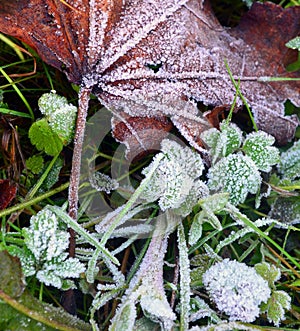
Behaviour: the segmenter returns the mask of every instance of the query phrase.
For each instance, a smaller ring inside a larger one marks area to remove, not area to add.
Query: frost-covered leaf
[[[286,43],[286,47],[293,49],[298,49],[296,50],[300,51],[300,37],[295,37],[297,38],[294,38]]]
[[[185,216],[190,212],[194,204],[199,198],[207,193],[206,185],[199,180],[199,176],[201,175],[204,168],[201,156],[197,153],[192,151],[189,147],[183,147],[176,142],[166,139],[162,141],[162,151],[164,156],[148,184],[143,191],[142,198],[148,202],[158,201],[160,208],[164,211],[168,209],[175,209],[177,213]],[[146,176],[150,172],[156,159],[161,155],[161,153],[155,156],[151,164],[141,172]]]
[[[255,269],[258,274],[262,276],[266,281],[267,279],[270,288],[272,288],[276,285],[273,284],[280,278],[281,274],[280,269],[273,265],[269,264],[265,262],[263,262],[255,265]]]
[[[47,192],[53,185],[57,183],[59,179],[59,175],[64,163],[63,159],[60,157],[58,157],[52,167],[45,179],[42,186],[41,187],[40,191],[45,191]]]
[[[140,304],[146,317],[147,317],[153,321],[159,323],[163,325],[162,321],[166,320],[170,320],[174,319],[174,314],[171,308],[170,307],[168,302],[165,297],[161,298],[160,298],[154,294],[154,295],[148,294],[150,295],[142,295],[141,299],[140,300]]]
[[[52,212],[49,209],[45,208],[36,215],[31,217],[30,222],[30,228],[23,228],[24,241],[26,245],[31,251],[34,255],[37,261],[50,261],[53,257],[58,257],[67,249],[69,244],[68,240],[69,238],[69,234],[66,230],[62,230],[61,226],[58,221],[57,216]]]
[[[223,210],[228,201],[229,197],[228,193],[218,193],[220,194],[215,194],[204,197],[198,201],[198,205],[203,209],[197,213],[194,218],[189,233],[189,244],[192,245],[196,243],[201,237],[202,233],[202,224],[206,222],[211,224],[213,228],[220,230],[223,228],[219,220],[215,214]]]
[[[278,220],[286,224],[299,224],[300,222],[300,198],[298,197],[282,197],[278,196],[272,204],[271,207],[269,214],[270,217]]]
[[[267,317],[269,322],[274,323],[275,326],[279,326],[280,322],[285,319],[285,310],[289,310],[291,305],[291,297],[284,291],[279,290],[281,291],[273,291],[271,296],[268,300],[267,303],[261,305],[261,311],[267,313]]]
[[[195,297],[191,298],[191,311],[190,322],[192,322],[196,321],[205,317],[209,317],[212,321],[216,322],[220,321],[215,311],[211,308],[209,306],[204,300],[199,297]]]
[[[213,191],[219,191],[228,192],[230,195],[229,200],[232,204],[236,205],[245,201],[248,193],[256,194],[260,187],[262,179],[258,170],[255,164],[250,157],[239,154],[232,154],[223,158],[212,167],[209,169],[208,176],[208,187]]]
[[[278,163],[280,159],[279,156],[279,150],[275,147],[271,146],[275,143],[275,138],[268,134],[262,131],[254,132],[248,134],[243,144],[243,148],[242,149],[246,155],[250,157],[254,162],[259,170],[266,172],[268,172],[271,170],[272,166]]]
[[[111,325],[110,326],[109,330],[112,331],[126,331],[131,330],[133,329],[137,313],[136,314],[136,310],[134,302],[128,302],[127,304],[120,309],[117,310]]]
[[[26,276],[32,275],[36,273],[36,277],[43,283],[54,286],[58,288],[66,288],[74,284],[70,281],[65,280],[68,278],[78,278],[81,273],[85,271],[85,266],[76,258],[68,257],[67,249],[69,245],[69,234],[66,229],[65,225],[60,223],[56,214],[46,207],[36,215],[31,217],[29,228],[23,228],[24,242],[26,246],[23,252],[17,249],[13,250],[15,254],[20,257],[22,267]]]
[[[61,140],[55,132],[53,132],[46,119],[44,118],[33,123],[30,128],[28,133],[31,143],[36,146],[39,151],[43,151],[50,156],[54,156],[61,152],[63,145]]]
[[[56,110],[61,108],[65,106],[68,102],[66,98],[63,96],[58,95],[54,92],[50,93],[45,93],[39,98],[38,103],[39,109],[43,115],[47,116],[51,116]]]
[[[299,140],[293,144],[286,152],[281,153],[280,160],[280,162],[278,166],[279,171],[282,175],[283,178],[287,178],[292,180],[300,177],[300,140]]]
[[[267,302],[270,296],[271,292],[267,282],[258,274],[256,272],[254,268],[248,267],[246,264],[226,259],[217,263],[208,269],[203,276],[203,283],[208,292],[211,299],[220,311],[226,313],[229,317],[230,321],[234,321],[253,322],[259,315],[259,307],[262,302]]]
[[[46,119],[54,133],[56,133],[61,140],[64,145],[67,145],[72,139],[74,134],[75,122],[77,114],[77,108],[73,105],[68,103],[67,99],[52,92],[53,93],[46,93],[41,96],[38,103],[41,113],[45,115]]]
[[[256,122],[264,130],[274,135],[283,143],[291,139],[298,124],[297,118],[284,116],[283,102],[289,98],[298,106],[300,102],[298,92],[299,82],[282,82],[278,84],[254,78],[280,76],[297,77],[299,73],[289,73],[285,71],[284,65],[292,56],[290,52],[282,51],[288,41],[298,35],[299,29],[297,25],[289,22],[298,22],[300,14],[298,7],[285,9],[270,3],[265,4],[255,3],[235,29],[225,29],[220,25],[208,3],[195,0],[133,1],[83,1],[75,0],[68,6],[65,1],[43,0],[42,2],[35,0],[17,1],[1,0],[0,31],[19,38],[33,47],[46,62],[65,72],[71,82],[93,89],[102,103],[111,109],[120,113],[125,112],[132,116],[151,117],[164,115],[171,116],[173,121],[193,144],[193,128],[199,133],[208,124],[198,114],[196,103],[190,100],[200,101],[212,105],[232,104],[235,94],[223,61],[227,59],[236,81],[240,78],[240,89],[254,113]],[[53,18],[53,24],[49,24],[49,17]],[[237,99],[237,104],[241,105],[241,100]]]
[[[94,173],[90,175],[90,183],[92,187],[98,191],[103,191],[107,193],[109,193],[114,190],[115,190],[119,187],[119,183],[115,180],[110,177],[109,176],[99,172],[94,172]]]
[[[242,136],[242,132],[236,124],[223,121],[220,125],[220,131],[214,128],[208,130],[203,132],[200,137],[206,143],[210,149],[210,153],[212,156],[212,163],[214,164],[219,158],[227,156],[237,150],[240,146],[242,142],[243,137]]]

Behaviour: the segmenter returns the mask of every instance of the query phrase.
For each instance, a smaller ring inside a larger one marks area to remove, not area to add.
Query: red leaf
[[[5,209],[15,197],[16,195],[17,190],[17,186],[9,180],[5,179],[6,180],[0,179],[0,210]]]

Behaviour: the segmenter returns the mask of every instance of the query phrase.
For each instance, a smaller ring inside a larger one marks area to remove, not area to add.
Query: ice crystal
[[[275,138],[268,134],[262,131],[259,131],[248,134],[243,144],[243,150],[245,154],[251,158],[256,165],[258,169],[262,171],[267,172],[271,171],[271,167],[279,162],[280,158],[279,157],[279,151],[276,147],[272,146],[275,142]]]
[[[242,131],[238,127],[238,126],[233,123],[228,123],[224,120],[220,125],[220,131],[214,128],[205,131],[201,134],[201,138],[207,145],[210,149],[210,153],[212,156],[212,163],[214,164],[218,158],[227,156],[237,150],[240,146],[242,142],[243,137],[242,136]]]
[[[253,322],[259,315],[260,310],[259,307],[262,302],[267,302],[270,296],[271,292],[267,281],[257,274],[254,268],[249,267],[243,263],[226,259],[209,268],[203,275],[203,283],[208,292],[211,299],[220,311],[225,313],[229,316],[229,320],[233,321],[237,320],[245,322]]]
[[[212,190],[221,190],[230,193],[230,202],[235,205],[244,202],[248,194],[249,193],[256,194],[260,187],[262,180],[261,176],[255,164],[251,158],[240,154],[232,154],[222,159],[209,169],[208,176],[208,187]]]
[[[23,270],[25,276],[36,274],[37,279],[46,284],[65,289],[69,288],[73,286],[73,282],[65,278],[78,278],[80,274],[85,271],[84,265],[76,258],[68,258],[67,250],[69,243],[69,234],[64,225],[61,224],[54,213],[45,207],[36,215],[31,217],[29,228],[23,228],[24,242],[26,246],[23,251],[16,251],[16,255],[20,257]]]
[[[162,147],[161,149],[164,156],[156,170],[151,180],[145,189],[142,198],[148,202],[158,201],[160,208],[164,211],[168,209],[173,209],[180,215],[185,216],[190,213],[192,207],[200,197],[207,194],[208,190],[206,186],[199,178],[201,175],[204,168],[201,156],[193,151],[188,147],[183,147],[174,141],[166,139],[162,141]],[[146,176],[152,168],[152,165],[157,155],[149,166],[141,172]]]

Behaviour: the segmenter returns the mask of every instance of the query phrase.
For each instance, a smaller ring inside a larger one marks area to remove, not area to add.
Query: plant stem
[[[88,110],[89,99],[90,95],[90,89],[82,87],[79,92],[79,100],[78,115],[77,119],[75,136],[74,141],[74,146],[70,179],[69,194],[68,198],[69,206],[69,215],[72,219],[77,220],[78,212],[78,194],[80,178],[81,161],[81,157],[85,130],[86,118]],[[75,254],[75,234],[73,230],[71,230],[70,247],[69,253],[72,258]]]
[[[76,221],[78,214],[78,194],[80,178],[81,158],[84,136],[86,120],[88,109],[90,94],[90,89],[85,87],[81,87],[79,94],[79,101],[78,112],[75,135],[74,142],[74,146],[72,162],[72,166],[70,178],[70,182],[68,199],[69,205],[69,216]],[[74,315],[76,314],[76,304],[74,291],[71,289],[63,293],[62,300],[63,306],[65,310]],[[75,248],[76,244],[75,239],[75,232],[73,229],[69,229],[70,236],[69,243],[69,256],[74,258],[75,254]]]

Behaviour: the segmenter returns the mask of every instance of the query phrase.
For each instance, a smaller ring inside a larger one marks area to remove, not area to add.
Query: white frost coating
[[[234,321],[237,320],[245,322],[253,322],[259,315],[259,306],[262,302],[266,302],[270,296],[271,292],[267,281],[257,274],[254,268],[248,267],[246,264],[226,259],[221,262],[218,262],[205,272],[203,276],[203,283],[207,290],[211,299],[217,306],[219,310],[229,315],[230,321]]]

